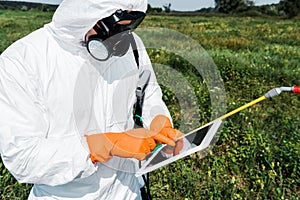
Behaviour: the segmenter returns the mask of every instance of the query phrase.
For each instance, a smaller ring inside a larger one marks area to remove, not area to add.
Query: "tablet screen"
[[[141,175],[166,165],[191,154],[205,149],[209,146],[214,136],[218,130],[222,122],[221,120],[217,120],[212,123],[203,126],[185,135],[177,141],[176,145],[181,145],[176,147],[182,150],[178,152],[171,147],[167,145],[163,145],[153,152],[146,157],[146,159],[141,162],[140,168],[135,175]]]

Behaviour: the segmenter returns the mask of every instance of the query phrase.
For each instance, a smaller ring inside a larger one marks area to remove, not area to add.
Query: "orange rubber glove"
[[[173,156],[178,155],[183,148],[183,139],[178,139],[176,142],[175,147],[166,146],[163,148],[163,152],[167,154],[172,154]]]
[[[152,121],[150,125],[150,130],[154,132],[156,134],[152,137],[158,142],[167,144],[171,146],[175,146],[175,143],[179,137],[183,135],[180,131],[173,128],[171,122],[169,118],[163,115],[157,115]]]
[[[154,134],[143,128],[133,129],[126,132],[116,133],[111,132],[100,134],[86,135],[86,139],[89,147],[91,160],[94,162],[105,162],[109,160],[113,156],[117,156],[127,158],[135,158],[139,160],[143,160],[147,154],[151,152],[156,146],[155,140],[150,136]]]
[[[177,139],[184,135],[180,131],[173,128],[171,122],[169,118],[163,115],[157,115],[152,121],[150,125],[150,130],[154,132],[156,134],[152,137],[156,140],[156,142],[167,144],[173,148],[171,148],[167,146],[164,148],[164,152],[168,154],[173,154],[174,156],[178,154],[182,150],[183,146],[183,139]]]

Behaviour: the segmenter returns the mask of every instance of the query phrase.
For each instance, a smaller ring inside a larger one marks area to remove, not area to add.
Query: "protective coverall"
[[[146,90],[143,112],[143,119],[145,126],[149,127],[151,121],[157,114],[170,115],[162,99],[161,90],[156,81],[151,64],[142,42],[137,35],[134,35],[138,46],[140,67],[138,68],[131,50],[122,57],[114,57],[104,62],[97,61],[90,56],[82,43],[85,34],[99,20],[112,14],[118,9],[127,10],[146,11],[147,0],[65,0],[59,6],[50,23],[14,43],[3,52],[0,59],[0,151],[3,162],[8,169],[18,181],[34,184],[28,199],[106,199],[140,199],[141,180],[133,175],[138,166],[138,161],[134,159],[122,158],[115,156],[105,163],[92,163],[84,134],[125,131],[132,129],[134,124],[132,113],[134,104],[136,100],[135,95],[136,84],[143,70],[151,70],[150,82]]]

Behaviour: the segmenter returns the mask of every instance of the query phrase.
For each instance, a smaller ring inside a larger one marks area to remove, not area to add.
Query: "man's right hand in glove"
[[[105,162],[109,160],[113,156],[118,156],[126,158],[135,158],[139,160],[143,160],[147,154],[151,152],[156,146],[155,140],[153,138],[153,133],[143,128],[133,129],[126,132],[116,133],[111,132],[100,134],[86,135],[86,139],[89,147],[90,152],[90,156],[93,162]]]
[[[176,155],[182,150],[183,146],[183,139],[177,139],[184,135],[178,130],[173,128],[170,120],[167,116],[161,115],[157,115],[152,121],[150,126],[150,130],[155,134],[153,137],[157,143],[162,143],[170,145],[164,148],[164,153]]]
[[[101,134],[86,135],[86,139],[89,147],[90,152],[90,156],[93,162],[105,162],[109,160],[112,156],[117,156],[127,158],[135,158],[139,160],[143,160],[147,154],[154,150],[156,146],[156,142],[163,144],[167,144],[175,149],[174,151],[180,151],[183,145],[177,145],[181,142],[176,139],[183,135],[179,130],[173,129],[169,118],[162,115],[157,115],[153,120],[150,126],[150,130],[142,128],[129,130],[128,132],[114,133],[110,132]]]

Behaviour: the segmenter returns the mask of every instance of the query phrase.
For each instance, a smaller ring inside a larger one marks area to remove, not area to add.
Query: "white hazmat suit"
[[[64,0],[54,14],[52,22],[14,43],[1,54],[0,61],[0,151],[3,163],[18,181],[35,184],[30,193],[29,199],[83,199],[88,200],[103,199],[140,199],[140,193],[141,181],[133,175],[139,162],[135,159],[128,159],[115,156],[106,163],[92,164],[84,134],[91,134],[109,132],[119,132],[132,129],[134,124],[132,113],[134,104],[136,100],[135,93],[136,86],[140,74],[145,70],[151,70],[151,79],[146,91],[143,113],[143,120],[146,128],[157,114],[170,115],[161,98],[162,94],[156,80],[148,57],[141,40],[135,35],[139,53],[140,68],[138,68],[131,50],[122,57],[114,57],[104,62],[94,60],[88,53],[82,41],[87,31],[91,29],[98,20],[111,15],[118,9],[127,10],[146,11],[147,0]]]

